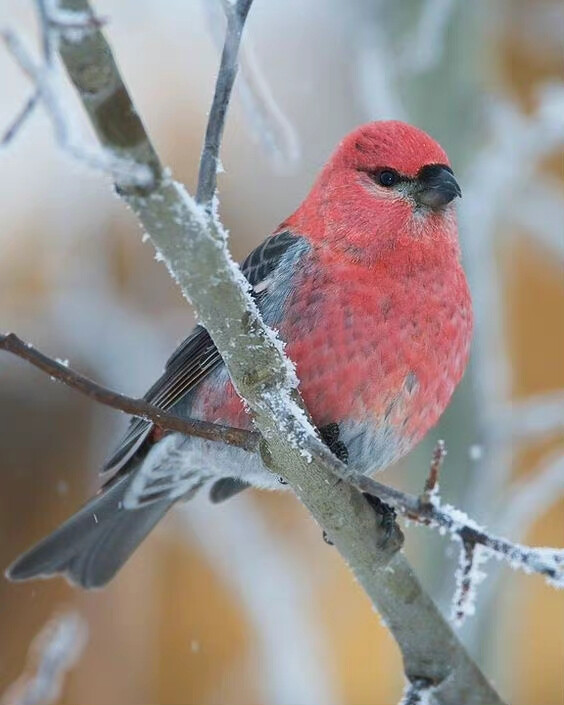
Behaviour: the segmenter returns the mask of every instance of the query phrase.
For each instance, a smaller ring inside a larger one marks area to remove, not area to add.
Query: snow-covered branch
[[[9,29],[0,31],[0,37],[17,63],[34,85],[35,89],[3,136],[1,144],[6,145],[12,140],[25,124],[39,104],[44,107],[52,125],[55,138],[60,148],[74,159],[90,168],[106,173],[119,184],[129,187],[145,188],[151,184],[153,177],[151,169],[146,165],[112,152],[99,149],[80,144],[74,135],[58,83],[59,79],[52,53],[52,49],[59,37],[59,33],[53,28],[57,24],[43,28],[44,62],[38,65],[31,56],[18,35]],[[44,4],[40,2],[42,17],[48,18]],[[94,25],[88,29],[93,30]]]
[[[474,546],[479,545],[508,562],[511,567],[530,573],[538,573],[544,575],[550,583],[557,587],[564,587],[564,549],[557,549],[541,547],[528,547],[491,534],[460,510],[450,505],[441,503],[437,494],[429,504],[422,503],[421,497],[408,494],[382,484],[367,476],[354,474],[349,474],[346,479],[363,492],[373,495],[390,504],[409,519],[439,530],[441,534],[448,534],[461,543]]]

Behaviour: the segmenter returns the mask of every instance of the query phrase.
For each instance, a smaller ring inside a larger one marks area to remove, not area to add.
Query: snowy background
[[[564,517],[564,193],[561,154],[564,143],[563,6],[546,0],[383,2],[373,0],[255,0],[244,44],[243,70],[227,124],[220,181],[221,210],[235,256],[240,259],[297,206],[327,156],[344,133],[366,120],[391,117],[409,120],[429,131],[447,149],[465,196],[460,205],[461,237],[476,310],[477,326],[471,369],[439,429],[401,467],[385,472],[384,481],[415,492],[421,488],[435,439],[445,438],[449,451],[441,484],[443,499],[457,505],[498,533],[534,544],[563,546]],[[75,609],[82,621],[63,622],[85,650],[64,684],[61,702],[133,705],[140,702],[302,705],[330,705],[397,702],[404,682],[398,650],[334,550],[324,544],[304,509],[291,497],[249,492],[218,508],[201,499],[173,512],[105,591],[92,594],[74,592],[61,581],[14,586],[0,581],[0,694],[23,672],[29,643],[54,614]],[[69,159],[56,147],[48,119],[39,111],[12,144],[0,151],[0,325],[112,387],[139,396],[154,379],[174,346],[189,330],[194,320],[179,291],[142,240],[133,218],[113,195],[106,179]],[[126,420],[56,385],[19,361],[0,358],[0,562],[2,566],[73,511],[97,486],[97,469]],[[100,0],[95,9],[110,20],[106,31],[142,116],[165,162],[192,190],[217,65],[222,16],[213,0]],[[564,703],[564,599],[540,578],[515,574],[490,561],[475,615],[460,633],[483,668],[515,705]],[[408,529],[407,551],[432,595],[448,610],[457,558],[451,543],[421,528]],[[8,127],[32,88],[4,50],[0,52],[0,133]],[[19,29],[31,48],[38,44],[32,2],[1,0],[0,25]],[[93,141],[77,102],[61,74],[77,142]]]

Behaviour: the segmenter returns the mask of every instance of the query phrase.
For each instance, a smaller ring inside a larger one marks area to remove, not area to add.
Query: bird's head
[[[362,249],[366,252],[396,247],[403,242],[408,246],[416,241],[444,239],[456,243],[456,222],[453,200],[462,195],[446,154],[437,142],[420,129],[399,121],[380,121],[366,124],[353,131],[342,140],[320,174],[309,197],[296,214],[304,216],[311,228],[312,219],[318,222],[317,230],[327,239],[335,244],[346,244],[351,251]]]
[[[407,204],[414,212],[439,211],[447,207],[461,192],[446,154],[437,142],[420,129],[399,121],[382,121],[367,124],[350,133],[340,144],[328,164],[329,171],[344,183],[362,188],[371,199],[389,204]]]

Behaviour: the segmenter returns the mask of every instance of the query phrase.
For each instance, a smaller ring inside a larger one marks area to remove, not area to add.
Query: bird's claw
[[[384,533],[384,536],[380,546],[385,547],[388,543],[393,534],[396,525],[395,521],[397,516],[395,509],[382,501],[379,497],[364,492],[363,495],[380,519],[380,525]]]
[[[349,456],[347,446],[339,439],[340,435],[340,431],[338,423],[330,423],[320,428],[319,432],[323,441],[334,455],[343,463],[347,464]]]

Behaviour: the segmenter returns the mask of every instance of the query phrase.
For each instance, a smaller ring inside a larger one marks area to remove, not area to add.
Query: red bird
[[[296,368],[304,401],[331,448],[356,469],[370,474],[406,454],[440,418],[467,365],[472,327],[471,300],[461,264],[453,199],[461,194],[444,150],[429,136],[415,127],[396,121],[372,122],[355,130],[340,143],[300,207],[246,259],[242,266],[266,323],[277,329]],[[213,501],[222,501],[248,486],[280,488],[280,481],[263,466],[258,456],[239,449],[175,433],[164,434],[144,420],[134,419],[120,446],[104,468],[112,476],[92,500],[53,533],[18,559],[7,571],[13,581],[63,573],[73,582],[88,588],[106,584],[176,500],[187,499],[207,484]],[[252,423],[231,383],[220,356],[207,332],[199,325],[169,359],[163,376],[147,391],[146,400],[184,416],[248,429]]]

